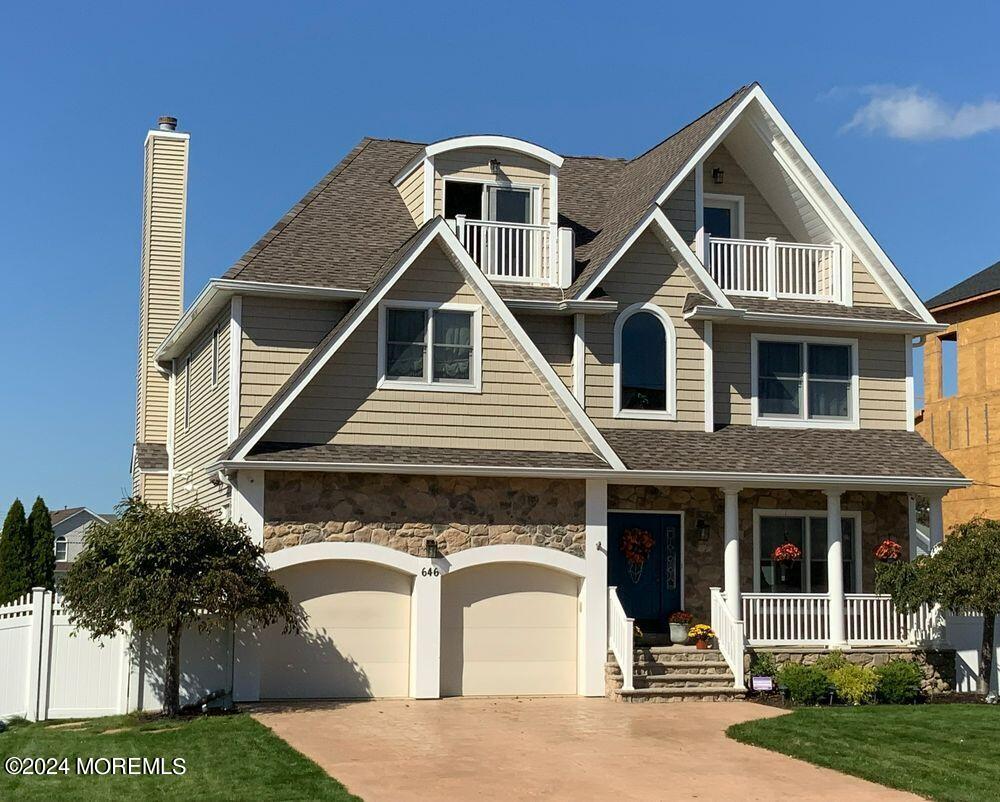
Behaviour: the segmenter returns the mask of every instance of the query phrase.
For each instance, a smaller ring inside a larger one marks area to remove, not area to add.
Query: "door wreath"
[[[644,566],[654,545],[654,539],[649,531],[639,528],[629,528],[624,531],[619,548],[625,555],[628,573],[634,584],[638,584]]]

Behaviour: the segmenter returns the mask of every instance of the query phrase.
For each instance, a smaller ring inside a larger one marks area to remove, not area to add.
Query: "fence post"
[[[33,587],[31,593],[31,608],[30,645],[27,658],[29,662],[27,704],[26,718],[31,721],[39,721],[39,708],[41,685],[44,673],[47,685],[47,665],[43,672],[42,661],[43,641],[46,628],[45,613],[45,589],[40,587]]]
[[[771,299],[776,299],[778,290],[777,273],[777,241],[775,237],[769,237],[766,239],[767,247],[767,281],[768,297]]]

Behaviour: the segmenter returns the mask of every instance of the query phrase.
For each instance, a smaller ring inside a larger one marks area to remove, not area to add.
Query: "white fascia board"
[[[921,318],[930,323],[934,322],[933,317],[915,292],[897,268],[812,156],[774,105],[759,86],[754,86],[749,95],[757,100],[764,111],[786,139],[796,153],[802,160],[838,210],[853,228],[856,234],[871,251],[902,294]]]
[[[498,135],[473,135],[455,137],[439,141],[426,146],[420,151],[397,173],[392,182],[396,187],[427,158],[432,158],[439,154],[459,149],[478,148],[510,150],[540,160],[557,169],[561,167],[564,161],[563,157],[550,150],[531,142],[513,137]]]
[[[213,319],[234,295],[303,298],[310,299],[355,300],[365,295],[363,290],[262,282],[251,282],[229,279],[211,279],[154,352],[154,362],[163,363],[179,356],[186,344],[198,334],[207,319]]]
[[[921,334],[945,330],[948,326],[937,323],[931,324],[914,321],[875,320],[860,318],[848,318],[817,315],[809,316],[747,311],[738,309],[724,310],[699,305],[684,313],[684,319],[729,321],[739,324],[755,324],[779,327],[820,327],[832,330],[838,329],[892,333],[906,333]]]
[[[595,274],[577,294],[578,298],[585,299],[588,294],[593,291],[624,255],[628,252],[638,239],[651,225],[655,225],[663,234],[678,257],[678,264],[709,294],[719,307],[732,310],[732,305],[718,285],[712,278],[659,206],[653,206],[614,252],[599,272]]]
[[[970,479],[911,476],[865,476],[720,472],[692,472],[592,469],[478,466],[474,465],[377,463],[304,462],[249,459],[218,462],[205,469],[207,474],[219,471],[258,470],[316,472],[395,473],[405,474],[515,477],[574,478],[604,479],[614,484],[632,484],[638,482],[668,486],[698,486],[715,487],[732,486],[770,488],[890,490],[915,492],[964,488],[973,484]]]
[[[555,301],[523,299],[512,299],[504,301],[508,308],[527,313],[573,315],[578,313],[601,315],[616,311],[619,305],[617,300],[576,300],[568,299]]]
[[[190,140],[190,134],[185,132],[167,131],[156,129],[152,129],[148,131],[144,141],[144,146],[151,138],[155,138],[179,140]]]

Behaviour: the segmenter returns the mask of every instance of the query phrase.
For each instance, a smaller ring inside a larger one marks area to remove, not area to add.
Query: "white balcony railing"
[[[742,621],[736,620],[728,608],[724,595],[718,587],[714,587],[710,589],[711,599],[711,626],[716,635],[720,651],[727,663],[734,676],[734,687],[738,690],[745,690],[744,667],[744,630]]]
[[[805,300],[838,300],[840,296],[841,249],[838,244],[826,245],[780,242],[772,238],[763,241],[712,237],[706,235],[700,249],[707,269],[723,291],[750,296]]]
[[[628,691],[633,690],[634,628],[634,620],[626,615],[617,594],[616,587],[608,587],[608,645],[610,650],[614,655],[622,672],[623,684],[622,689]]]
[[[460,241],[483,272],[493,280],[546,285],[553,285],[553,274],[552,267],[557,261],[554,251],[558,236],[556,226],[507,223],[467,219],[463,216],[457,216],[455,223],[455,231]]]
[[[807,593],[743,593],[742,604],[745,634],[749,645],[794,645],[827,644],[830,638],[829,601],[827,594]],[[899,612],[889,596],[874,594],[845,594],[845,631],[848,644],[855,646],[868,645],[897,645],[927,643],[941,638],[943,621],[936,609],[925,605],[913,615]]]

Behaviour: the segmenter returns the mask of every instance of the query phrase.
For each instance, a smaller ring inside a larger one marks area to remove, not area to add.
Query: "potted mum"
[[[683,610],[672,612],[668,618],[670,638],[672,643],[677,645],[686,643],[688,636],[688,629],[693,619],[693,615]]]
[[[874,550],[874,556],[876,560],[885,563],[894,563],[898,561],[902,554],[902,548],[899,543],[891,539],[887,538],[882,541]]]
[[[710,649],[710,639],[715,638],[715,633],[708,624],[697,624],[690,628],[688,632],[688,636],[695,640],[695,645],[698,650]]]

